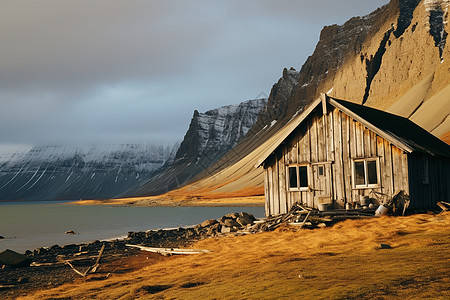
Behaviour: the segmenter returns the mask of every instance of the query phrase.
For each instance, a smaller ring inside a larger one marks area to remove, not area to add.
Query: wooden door
[[[333,196],[332,191],[331,168],[331,164],[327,163],[322,164],[316,164],[312,165],[314,188],[313,186],[314,200],[314,206],[317,207],[319,203],[332,203],[332,198]]]

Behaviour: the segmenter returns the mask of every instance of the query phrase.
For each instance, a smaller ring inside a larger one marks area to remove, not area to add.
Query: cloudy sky
[[[0,0],[0,145],[154,142],[170,143],[183,138],[195,108],[201,112],[225,105],[232,104],[269,94],[272,85],[278,80],[284,67],[299,69],[314,49],[323,25],[341,24],[351,17],[366,15],[389,0],[327,0],[317,1],[295,0],[94,0]]]

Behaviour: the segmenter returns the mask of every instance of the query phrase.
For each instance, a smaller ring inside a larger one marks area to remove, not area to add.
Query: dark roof
[[[340,105],[339,109],[345,108],[366,121],[363,124],[367,122],[371,124],[395,139],[406,145],[413,151],[410,152],[419,152],[437,156],[450,157],[450,145],[444,142],[416,124],[410,120],[406,118],[373,108],[342,100],[331,98],[329,98],[332,105],[336,103]]]

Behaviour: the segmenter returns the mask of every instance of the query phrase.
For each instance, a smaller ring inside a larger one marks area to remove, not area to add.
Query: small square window
[[[324,167],[323,165],[319,165],[318,168],[318,175],[320,176],[324,176]]]
[[[355,188],[373,187],[379,185],[379,158],[368,158],[366,159],[361,159],[353,160],[353,183]]]
[[[308,165],[303,165],[299,166],[289,166],[288,169],[288,186],[289,190],[307,190],[308,188],[309,177],[308,174]]]

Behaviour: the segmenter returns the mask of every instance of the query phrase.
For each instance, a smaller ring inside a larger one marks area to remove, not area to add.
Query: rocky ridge
[[[124,196],[132,196],[153,195],[167,192],[182,185],[187,181],[193,178],[198,174],[206,169],[220,159],[242,140],[255,124],[261,110],[265,109],[267,103],[267,99],[246,100],[238,105],[231,105],[225,106],[202,113],[195,111],[187,132],[177,152],[173,163],[163,168],[151,179],[147,182],[143,183],[138,189],[133,189],[127,192]]]

